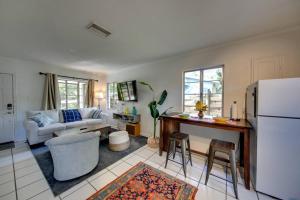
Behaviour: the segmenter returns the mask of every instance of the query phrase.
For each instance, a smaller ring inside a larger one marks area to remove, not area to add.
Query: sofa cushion
[[[81,121],[82,119],[82,118],[78,110],[79,109],[70,109],[68,110],[62,110],[63,117],[64,119],[64,123],[69,122]]]
[[[76,121],[72,122],[64,123],[67,129],[68,128],[72,128],[82,126],[87,125],[87,122],[83,120],[81,121]]]
[[[96,110],[98,108],[94,107],[89,107],[91,108],[82,108],[78,109],[81,115],[82,119],[85,119],[90,118],[92,111]]]
[[[46,115],[42,113],[38,113],[34,115],[29,118],[30,119],[37,123],[38,127],[44,127],[54,123],[54,120]]]
[[[55,124],[51,124],[45,127],[42,127],[38,128],[38,135],[42,136],[43,135],[51,134],[56,131],[63,130],[67,127],[63,124],[59,123],[53,123]]]
[[[29,118],[39,113],[43,114],[49,117],[53,120],[53,123],[58,123],[59,121],[59,112],[56,110],[40,110],[38,111],[29,111],[25,114],[27,114],[27,118]]]
[[[86,122],[86,124],[90,125],[94,124],[98,124],[103,123],[103,120],[101,119],[83,119],[84,122]]]
[[[102,117],[102,110],[100,109],[95,109],[97,110],[93,110],[91,113],[91,118],[96,119],[101,119]]]

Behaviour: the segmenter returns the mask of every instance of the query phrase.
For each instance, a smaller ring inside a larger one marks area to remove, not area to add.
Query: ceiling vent
[[[106,37],[105,38],[109,36],[110,34],[111,36],[111,32],[110,32],[102,27],[94,23],[90,23],[87,27],[87,29],[91,31],[96,33],[102,37]]]

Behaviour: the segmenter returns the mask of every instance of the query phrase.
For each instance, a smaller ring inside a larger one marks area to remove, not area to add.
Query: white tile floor
[[[16,145],[17,148],[0,151],[0,200],[77,200],[81,200],[85,199],[101,188],[125,172],[134,165],[141,161],[191,184],[199,188],[195,199],[208,200],[216,200],[235,199],[231,181],[231,175],[230,170],[223,166],[218,164],[214,164],[212,172],[215,176],[211,175],[207,186],[204,185],[206,170],[206,157],[192,154],[193,166],[188,166],[187,171],[187,178],[184,177],[181,165],[169,161],[166,169],[164,168],[165,158],[165,152],[161,158],[156,150],[145,146],[134,152],[75,186],[56,197],[54,197],[51,190],[27,144],[21,143]],[[239,191],[239,199],[244,200],[270,200],[273,198],[260,194],[256,193],[253,189],[249,190],[245,189],[241,178],[239,175],[238,193]],[[181,159],[177,155],[176,160]]]

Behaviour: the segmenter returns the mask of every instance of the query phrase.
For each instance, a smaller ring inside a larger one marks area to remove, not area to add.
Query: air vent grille
[[[94,23],[90,23],[87,27],[87,29],[94,32],[103,37],[107,37],[112,34],[110,33],[112,32],[110,32],[104,28]]]

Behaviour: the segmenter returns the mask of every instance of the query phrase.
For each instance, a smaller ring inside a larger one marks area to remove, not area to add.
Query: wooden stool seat
[[[214,149],[218,151],[226,153],[230,153],[231,150],[235,150],[235,144],[231,142],[224,141],[215,139],[213,139],[210,144],[211,147],[212,145]]]
[[[182,164],[185,177],[186,177],[186,165],[189,161],[192,166],[192,161],[190,145],[189,135],[184,133],[176,132],[169,136],[167,154],[166,158],[165,169],[167,166],[168,160],[175,162],[174,158],[176,153],[177,146],[176,142],[180,144],[182,159],[182,163],[177,162],[177,163]],[[188,161],[186,161],[186,148],[188,148],[189,157]],[[173,159],[171,159],[169,158],[171,146],[172,144],[172,149]]]
[[[231,171],[232,175],[234,192],[237,199],[238,199],[237,184],[237,176],[235,154],[235,144],[231,142],[224,141],[215,139],[213,139],[210,144],[209,153],[207,170],[206,175],[205,185],[207,184],[210,173],[212,168],[215,155],[216,152],[221,152],[227,154],[229,157],[231,167]]]
[[[185,140],[189,139],[189,135],[184,133],[176,132],[178,133],[175,133],[171,135],[170,134],[170,138],[178,140],[182,140],[187,139]]]

